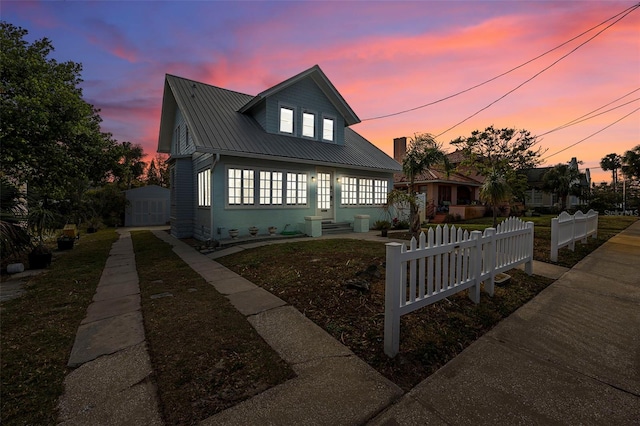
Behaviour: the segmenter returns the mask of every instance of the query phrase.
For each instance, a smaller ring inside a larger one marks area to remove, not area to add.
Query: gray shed
[[[170,217],[170,190],[156,185],[151,185],[124,191],[126,198],[129,202],[125,212],[125,226],[145,226],[164,225],[169,223]]]

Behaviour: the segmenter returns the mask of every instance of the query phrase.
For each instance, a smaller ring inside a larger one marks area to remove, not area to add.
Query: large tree
[[[612,153],[607,155],[601,159],[600,164],[601,168],[605,171],[612,171],[612,184],[615,192],[617,192],[618,184],[618,171],[622,165],[622,159],[618,154]]]
[[[464,157],[463,165],[471,166],[486,178],[490,176],[499,177],[508,188],[508,192],[517,200],[524,200],[526,187],[522,179],[527,179],[519,171],[536,167],[541,161],[540,157],[544,152],[541,147],[536,148],[537,137],[532,135],[529,131],[512,128],[497,129],[493,126],[489,126],[482,131],[478,130],[473,131],[469,137],[460,137],[450,143],[462,152]]]
[[[626,151],[622,159],[622,164],[621,168],[624,175],[627,179],[632,180],[640,180],[640,145],[638,145],[630,150]]]
[[[577,168],[573,167],[569,164],[557,164],[543,175],[542,179],[543,183],[543,189],[548,192],[555,194],[558,198],[560,202],[560,210],[566,210],[566,202],[568,195],[582,195],[581,193],[582,189],[580,185],[581,174]]]
[[[101,132],[98,111],[82,99],[81,80],[81,65],[72,61],[60,62],[48,57],[54,49],[47,37],[29,44],[24,38],[29,34],[26,30],[5,22],[0,22],[0,138],[1,146],[0,157],[3,173],[18,183],[27,183],[30,191],[35,190],[49,198],[67,199],[69,191],[75,191],[79,182],[97,183],[104,180],[113,164],[111,154],[115,144],[110,135]]]
[[[114,170],[114,179],[119,183],[121,188],[126,189],[130,189],[135,186],[139,186],[143,185],[143,177],[145,170],[146,164],[143,160],[144,152],[141,145],[125,141],[118,145],[117,150],[117,164]]]

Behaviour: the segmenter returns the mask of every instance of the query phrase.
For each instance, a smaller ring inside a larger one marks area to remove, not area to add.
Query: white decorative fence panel
[[[386,268],[384,345],[386,354],[391,357],[395,356],[399,349],[400,317],[406,314],[464,290],[469,289],[469,297],[477,304],[480,300],[480,285],[484,282],[486,292],[493,296],[495,275],[525,262],[525,272],[532,274],[533,248],[533,222],[526,223],[515,217],[506,220],[496,228],[488,228],[483,231],[464,231],[453,226],[430,228],[427,233],[422,232],[418,240],[412,239],[408,249],[405,244],[395,243],[386,243]]]
[[[562,212],[557,218],[553,218],[551,224],[551,246],[550,261],[557,262],[559,248],[568,246],[571,251],[574,251],[576,241],[580,241],[584,244],[589,236],[597,239],[598,213],[593,210],[589,210],[586,215],[579,211],[570,216],[567,212]]]

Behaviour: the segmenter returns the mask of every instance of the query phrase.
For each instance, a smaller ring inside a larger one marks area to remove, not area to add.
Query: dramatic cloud
[[[579,2],[570,1],[520,2],[434,1],[386,2],[317,2],[240,2],[230,1],[186,2],[3,2],[3,19],[30,30],[29,40],[48,36],[56,47],[55,58],[83,63],[84,97],[101,110],[104,131],[112,132],[115,138],[142,144],[147,154],[154,154],[157,142],[164,78],[167,73],[254,95],[318,63],[363,122],[353,128],[391,155],[393,138],[423,132],[439,134],[473,115],[438,138],[444,143],[490,125],[523,128],[539,135],[602,106],[640,86],[640,11],[635,11],[574,52],[570,52],[613,20],[553,52],[494,81],[450,99],[411,112],[377,120],[366,119],[410,109],[450,96],[493,78],[569,40],[634,5],[633,1]],[[550,164],[569,161],[572,156],[584,161],[584,167],[591,167],[596,180],[610,178],[598,169],[600,159],[613,151],[620,154],[640,143],[640,113],[633,114],[590,139],[580,141],[640,107],[639,100],[610,112],[540,138]],[[608,108],[639,98],[634,95]]]

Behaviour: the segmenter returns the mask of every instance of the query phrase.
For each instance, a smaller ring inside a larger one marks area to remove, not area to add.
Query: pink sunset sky
[[[1,0],[0,19],[29,30],[28,41],[48,37],[56,49],[51,56],[59,61],[71,60],[83,64],[83,93],[86,100],[101,110],[103,131],[111,132],[117,140],[141,144],[148,155],[156,153],[164,77],[168,73],[252,95],[318,64],[363,122],[351,127],[391,156],[393,138],[431,132],[450,150],[449,141],[489,126],[523,128],[539,136],[545,166],[578,159],[597,183],[612,178],[598,167],[601,158],[610,153],[622,154],[640,143],[640,11],[635,1],[415,1],[409,2],[317,1],[63,1],[40,2]],[[402,114],[373,119],[426,105],[470,88],[521,65],[557,47],[553,51],[493,81],[455,97]],[[546,133],[577,119],[584,121],[557,131]]]

